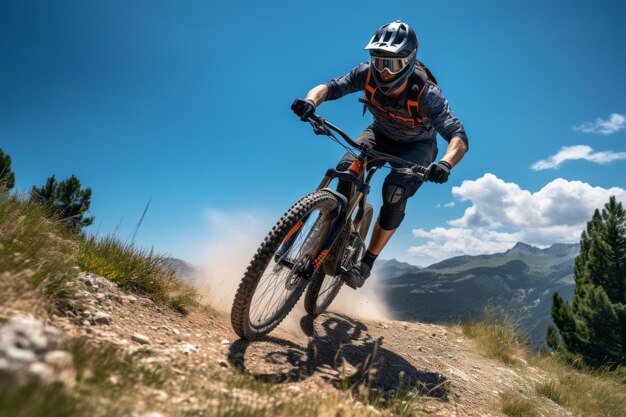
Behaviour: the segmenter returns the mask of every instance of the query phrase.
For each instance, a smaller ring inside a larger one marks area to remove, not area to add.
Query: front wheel
[[[328,307],[337,296],[343,283],[339,275],[334,276],[325,274],[324,268],[319,268],[314,275],[308,288],[305,297],[304,306],[308,314],[315,317],[325,312]],[[346,270],[350,268],[361,259],[364,253],[364,244],[373,216],[373,209],[370,204],[366,204],[364,215],[359,228],[359,236],[351,235],[342,253],[341,267]]]
[[[304,197],[288,210],[277,223],[262,243],[251,261],[237,290],[231,312],[231,323],[235,332],[244,339],[255,340],[264,336],[277,327],[291,310],[302,294],[308,282],[300,274],[310,266],[319,247],[329,233],[335,211],[338,206],[337,198],[329,191],[319,190]]]

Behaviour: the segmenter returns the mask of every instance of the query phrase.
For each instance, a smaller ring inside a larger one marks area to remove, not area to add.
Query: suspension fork
[[[353,174],[356,180],[355,183],[357,187],[355,194],[350,200],[346,211],[336,219],[336,223],[327,237],[316,253],[312,263],[307,268],[302,275],[306,279],[310,278],[313,274],[322,264],[329,252],[331,247],[343,229],[343,225],[350,219],[358,204],[359,208],[360,216],[357,212],[357,216],[361,219],[364,213],[365,201],[364,197],[369,191],[369,180],[371,180],[372,172],[367,177],[367,181],[363,181],[367,162],[366,155],[362,153],[351,163],[347,170]],[[319,185],[318,190],[327,188],[334,176],[329,174],[333,171],[329,171]]]

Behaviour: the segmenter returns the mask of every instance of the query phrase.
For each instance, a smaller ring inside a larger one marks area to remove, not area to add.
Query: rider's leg
[[[362,262],[368,265],[371,270],[376,259],[392,236],[397,229],[387,230],[381,228],[378,220],[377,220],[374,227],[369,245],[367,250],[365,254],[362,259]]]
[[[423,182],[416,178],[406,178],[396,171],[392,171],[385,179],[383,187],[383,204],[372,235],[368,249],[361,262],[342,275],[344,282],[355,289],[362,286],[365,280],[369,276],[375,260],[386,245],[404,218],[407,200],[414,195]],[[437,152],[436,143],[395,143],[393,148],[387,150],[386,141],[377,141],[377,146],[381,151],[393,154],[410,161],[426,166],[435,159]]]

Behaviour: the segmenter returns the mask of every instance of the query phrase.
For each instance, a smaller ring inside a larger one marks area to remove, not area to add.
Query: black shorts
[[[435,142],[402,142],[393,140],[388,138],[368,127],[362,133],[355,141],[359,143],[365,142],[373,144],[373,149],[399,157],[426,167],[435,160],[438,152],[437,146]],[[405,191],[405,198],[409,198],[415,193],[423,182],[416,177],[408,178],[392,169],[385,179],[383,189],[390,184],[402,186]],[[338,165],[338,169],[346,169],[353,162],[355,158],[352,154],[348,152],[343,157]],[[385,164],[385,161],[375,161],[367,162],[371,166],[381,166]]]

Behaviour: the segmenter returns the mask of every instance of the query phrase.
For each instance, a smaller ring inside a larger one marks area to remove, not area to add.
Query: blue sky
[[[149,198],[151,205],[136,242],[199,263],[203,262],[202,244],[221,240],[216,222],[226,222],[257,239],[297,199],[317,186],[325,170],[341,158],[342,148],[314,134],[289,111],[290,103],[316,85],[343,74],[369,57],[363,48],[378,26],[399,18],[414,26],[420,40],[418,57],[431,68],[451,106],[467,129],[471,149],[445,185],[426,184],[409,203],[404,223],[381,257],[395,257],[422,265],[451,256],[501,251],[520,240],[537,245],[576,240],[592,210],[614,194],[626,202],[625,58],[624,53],[626,3],[618,1],[405,2],[403,9],[378,2],[336,2],[81,1],[41,1],[7,1],[0,3],[0,148],[12,156],[18,191],[26,191],[53,174],[62,179],[74,174],[93,190],[92,211],[97,220],[90,231],[130,236]],[[357,94],[321,106],[318,112],[355,136],[371,122],[369,114],[363,119]],[[378,209],[382,174],[374,180],[371,200]],[[440,157],[447,144],[439,137]],[[254,219],[254,234],[247,222],[240,219]]]

